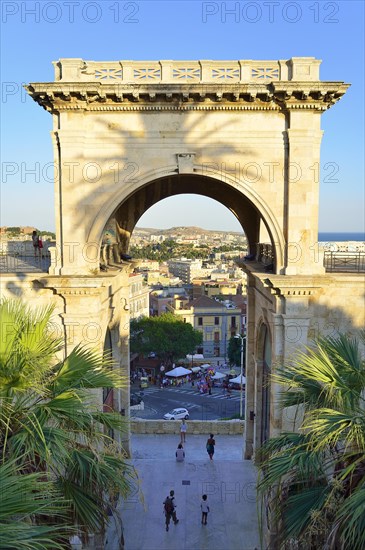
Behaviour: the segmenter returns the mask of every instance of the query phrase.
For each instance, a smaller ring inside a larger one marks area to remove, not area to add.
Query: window
[[[219,325],[219,317],[215,317],[214,319],[214,323],[215,325]]]
[[[232,317],[231,318],[231,327],[236,327],[236,317],[234,316]]]
[[[218,332],[214,332],[214,342],[219,342],[220,333]]]
[[[203,319],[202,317],[198,317],[198,325],[201,326],[203,325]]]

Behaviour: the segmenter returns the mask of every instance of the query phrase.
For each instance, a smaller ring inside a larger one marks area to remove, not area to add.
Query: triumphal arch
[[[248,276],[248,308],[246,414],[246,458],[250,457],[263,440],[283,429],[288,421],[279,411],[275,402],[275,389],[267,381],[269,372],[279,363],[290,359],[293,352],[320,332],[355,329],[362,323],[354,275],[326,273],[318,244],[318,221],[321,115],[342,97],[349,85],[336,81],[319,81],[320,60],[309,57],[272,61],[131,61],[97,62],[78,59],[62,59],[55,63],[55,82],[30,83],[26,88],[34,100],[53,116],[52,140],[54,149],[57,246],[53,249],[50,272],[39,281],[39,291],[59,299],[60,316],[68,338],[75,342],[86,337],[92,323],[101,346],[108,340],[122,367],[128,371],[128,262],[123,263],[123,254],[128,253],[129,239],[140,217],[153,205],[164,198],[184,193],[205,195],[225,205],[238,219],[249,241],[250,253],[245,265]],[[114,266],[115,270],[100,272],[100,265]],[[114,341],[123,342],[118,352]]]

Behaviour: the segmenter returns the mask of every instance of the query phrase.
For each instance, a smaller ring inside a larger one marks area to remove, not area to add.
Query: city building
[[[154,290],[150,293],[150,312],[151,316],[158,316],[170,310],[167,306],[171,305],[175,301],[173,300],[179,301],[188,302],[189,300],[184,287],[169,287],[164,289]]]
[[[202,261],[197,259],[198,260],[192,260],[185,258],[171,260],[167,262],[170,273],[180,278],[184,284],[190,284],[193,279],[198,276],[202,275]]]
[[[142,274],[138,273],[133,273],[129,275],[129,297],[130,319],[136,319],[143,316],[149,316],[149,289],[145,282]]]
[[[190,323],[194,328],[202,333],[203,337],[203,342],[201,348],[197,349],[197,353],[202,353],[206,358],[213,357],[222,357],[227,358],[228,343],[231,337],[242,333],[242,313],[241,308],[232,301],[228,300],[221,302],[203,295],[191,301],[181,297],[175,297],[171,304],[166,304],[166,309],[181,317],[186,322]]]

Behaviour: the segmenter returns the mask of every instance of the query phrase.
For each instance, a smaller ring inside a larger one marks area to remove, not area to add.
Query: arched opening
[[[205,196],[217,201],[230,210],[240,224],[246,236],[249,246],[249,253],[252,259],[262,260],[263,254],[260,238],[263,234],[270,240],[271,254],[271,271],[278,273],[283,266],[283,236],[270,209],[258,195],[250,188],[244,189],[242,185],[238,185],[233,178],[220,174],[221,178],[194,173],[189,174],[174,174],[147,181],[136,188],[133,193],[123,197],[117,196],[108,204],[109,214],[109,221],[105,224],[107,207],[103,208],[90,233],[90,238],[99,226],[98,237],[93,240],[100,240],[101,236],[110,238],[110,234],[114,234],[120,254],[128,254],[130,238],[133,231],[139,220],[147,210],[160,201],[166,198],[182,194],[192,194]],[[101,226],[103,216],[105,221]]]

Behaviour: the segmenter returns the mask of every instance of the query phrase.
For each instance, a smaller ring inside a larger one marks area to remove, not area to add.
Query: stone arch
[[[238,179],[226,173],[211,173],[207,175],[201,166],[195,166],[191,173],[178,174],[175,167],[169,167],[146,173],[133,188],[127,187],[117,191],[102,207],[93,221],[87,235],[87,242],[100,243],[105,225],[114,214],[117,219],[117,223],[123,218],[124,227],[120,227],[120,231],[130,236],[140,217],[153,205],[166,198],[183,193],[196,193],[216,200],[228,208],[242,225],[250,245],[250,253],[256,254],[256,247],[260,237],[260,225],[264,225],[270,237],[274,252],[276,272],[280,272],[284,267],[284,261],[285,239],[278,223],[268,204],[254,189]],[[127,252],[128,242],[125,242],[123,252]]]
[[[285,338],[285,327],[293,322],[302,325],[304,344],[311,320],[323,306],[324,294],[331,307],[339,292],[333,292],[324,276],[324,267],[312,250],[318,238],[318,214],[319,180],[313,172],[313,166],[320,166],[321,116],[344,95],[349,85],[341,81],[320,81],[319,75],[320,60],[309,57],[296,57],[286,60],[115,61],[97,62],[74,58],[55,61],[55,82],[32,83],[26,88],[35,101],[53,115],[54,122],[53,141],[56,167],[55,196],[57,248],[51,249],[49,288],[65,297],[64,325],[78,326],[78,337],[82,336],[82,323],[92,315],[105,326],[118,308],[119,295],[128,296],[127,265],[106,276],[99,271],[99,249],[105,225],[115,213],[126,244],[142,213],[162,198],[191,191],[217,199],[234,213],[248,236],[251,247],[271,241],[275,251],[273,275],[269,279],[262,264],[245,264],[248,275],[248,356],[246,410],[246,458],[261,444],[263,369],[269,350],[265,342],[273,342],[273,362],[284,361],[292,350]],[[258,185],[218,167],[241,165],[242,158],[266,169]],[[128,166],[139,166],[139,179],[115,179],[114,163],[120,164],[123,158]],[[129,362],[127,341],[119,356],[120,365],[127,371]],[[271,429],[274,434],[282,427],[271,405]],[[159,193],[173,181],[182,184],[175,193]],[[84,171],[90,165],[96,168],[100,178],[85,177]],[[188,187],[185,180],[194,178],[197,188]],[[128,341],[128,331],[119,324],[124,340]],[[293,258],[289,250],[293,245],[297,252]],[[267,232],[261,241],[261,224]],[[221,190],[211,194],[215,184]],[[128,396],[120,400],[128,405]],[[275,398],[276,387],[270,393]]]

